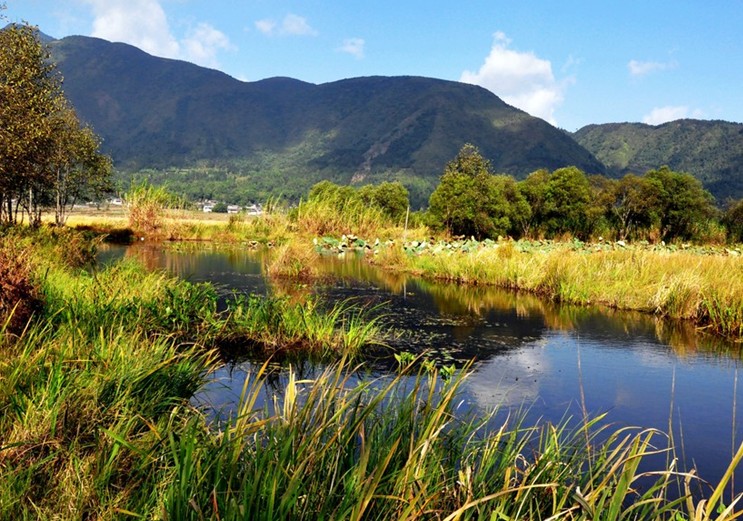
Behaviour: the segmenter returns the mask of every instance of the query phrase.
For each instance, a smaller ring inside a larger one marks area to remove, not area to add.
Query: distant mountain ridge
[[[630,172],[638,174],[666,165],[675,170],[693,174],[721,201],[729,197],[737,199],[743,197],[743,124],[721,121],[682,119],[655,126],[639,123],[619,123],[585,126],[573,134],[576,141],[590,151],[605,164],[610,175],[619,176]]]
[[[223,73],[181,61],[154,57],[135,47],[90,37],[73,36],[51,41],[52,54],[64,77],[64,91],[81,116],[104,138],[104,151],[112,156],[118,169],[130,172],[145,169],[187,169],[181,184],[205,182],[197,168],[221,172],[216,178],[230,183],[233,191],[244,190],[245,198],[282,193],[291,197],[302,196],[311,185],[324,178],[343,184],[399,180],[407,185],[416,206],[425,204],[445,166],[465,143],[475,144],[497,171],[521,178],[539,168],[553,169],[573,165],[590,174],[601,173],[616,177],[628,172],[640,173],[664,165],[696,175],[718,198],[743,197],[743,124],[720,121],[681,120],[658,126],[630,123],[590,125],[570,134],[509,105],[484,88],[457,82],[419,77],[360,77],[317,85],[290,78],[273,78],[244,83]],[[164,174],[172,182],[179,182],[172,171]]]
[[[64,77],[64,91],[79,113],[104,138],[104,150],[113,156],[117,167],[131,170],[211,163],[242,169],[241,175],[252,175],[259,170],[279,172],[277,183],[289,176],[305,178],[309,184],[325,177],[340,182],[362,182],[384,178],[423,181],[420,197],[433,189],[447,161],[451,160],[465,142],[474,143],[491,162],[495,170],[521,177],[534,170],[574,165],[594,174],[605,171],[602,164],[564,132],[509,105],[484,88],[462,83],[419,77],[373,77],[355,78],[317,85],[288,78],[274,78],[244,83],[220,72],[180,61],[154,57],[132,46],[89,37],[71,36],[52,42],[52,53]]]

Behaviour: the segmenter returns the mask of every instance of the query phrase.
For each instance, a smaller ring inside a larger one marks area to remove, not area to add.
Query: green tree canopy
[[[429,217],[433,226],[447,230],[451,235],[464,235],[482,238],[491,236],[496,227],[492,217],[490,200],[492,172],[489,161],[485,160],[474,145],[465,144],[454,159],[447,164],[439,184],[430,197],[429,202]]]
[[[743,199],[736,201],[732,201],[728,204],[725,212],[722,218],[722,222],[726,227],[728,239],[732,242],[743,242]]]
[[[544,232],[542,225],[546,220],[547,209],[546,198],[547,187],[550,175],[549,171],[545,169],[540,169],[530,174],[523,180],[518,183],[518,188],[528,204],[531,211],[529,215],[523,215],[519,217],[519,224],[521,227],[523,235],[528,236],[538,236]]]
[[[476,147],[467,143],[452,161],[448,163],[437,187],[430,197],[428,214],[431,224],[435,227],[446,230],[453,235],[473,236],[479,239],[501,235],[516,234],[520,232],[522,220],[528,220],[531,210],[514,179],[504,175],[493,175],[489,162],[482,157]]]
[[[554,171],[549,177],[544,194],[545,201],[544,224],[547,232],[553,236],[565,233],[571,233],[577,235],[585,235],[588,231],[587,211],[591,197],[591,189],[588,179],[582,171],[575,167],[566,167]]]
[[[634,174],[626,174],[615,186],[612,204],[610,210],[610,217],[619,238],[623,239],[635,236],[641,232],[649,230],[655,221],[659,219],[658,199],[660,194],[658,185],[647,178],[638,176]]]
[[[661,236],[666,240],[678,238],[683,239],[692,239],[697,236],[701,228],[715,213],[712,195],[702,187],[701,182],[688,173],[673,172],[669,167],[664,166],[656,170],[649,171],[644,175],[648,181],[654,184],[657,191],[657,206]]]
[[[403,220],[409,208],[409,196],[408,191],[400,182],[383,182],[378,185],[366,185],[359,188],[358,193],[362,200],[367,204],[379,207],[390,218],[396,221]]]
[[[586,209],[586,229],[585,231],[587,235],[603,234],[610,231],[610,218],[615,196],[616,188],[618,184],[617,180],[608,178],[602,175],[592,175],[588,177],[590,189],[590,199]]]

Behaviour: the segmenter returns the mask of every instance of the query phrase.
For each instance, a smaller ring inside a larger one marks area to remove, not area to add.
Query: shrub
[[[6,240],[0,243],[0,330],[15,334],[21,333],[31,318],[41,310],[42,302],[39,291],[33,279],[33,270],[31,261],[28,253],[19,247]]]

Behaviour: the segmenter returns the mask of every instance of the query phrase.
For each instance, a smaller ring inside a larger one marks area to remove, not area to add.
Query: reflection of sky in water
[[[736,414],[733,395],[740,347],[697,335],[692,328],[666,323],[643,315],[556,305],[528,296],[482,287],[468,288],[447,284],[435,284],[395,274],[386,273],[359,262],[338,262],[330,257],[322,267],[337,278],[313,290],[331,301],[353,298],[362,305],[379,306],[378,311],[394,334],[387,340],[392,349],[424,353],[444,364],[477,360],[464,388],[464,404],[485,413],[497,407],[527,410],[527,422],[547,421],[558,422],[567,415],[580,420],[584,406],[591,415],[608,412],[607,421],[618,426],[652,427],[667,431],[671,416],[678,445],[682,444],[688,460],[698,464],[701,475],[711,481],[719,480],[731,458],[734,428],[737,443],[743,439],[740,416]],[[265,294],[270,290],[262,275],[263,258],[255,253],[202,251],[186,252],[139,248],[126,252],[153,268],[163,268],[193,281],[211,281],[225,294],[235,291]],[[222,367],[198,397],[198,401],[228,414],[239,398],[250,363],[240,362]],[[278,370],[265,390],[265,396],[274,395],[286,382],[286,370]],[[375,372],[397,365],[389,360],[374,364]],[[299,368],[301,378],[311,377],[317,369]],[[123,250],[103,254],[114,257],[123,255]]]

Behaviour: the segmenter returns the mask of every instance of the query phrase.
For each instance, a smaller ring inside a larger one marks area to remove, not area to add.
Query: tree
[[[648,230],[658,218],[657,211],[659,192],[658,185],[646,178],[631,174],[626,174],[615,186],[611,211],[611,218],[618,235],[622,239],[635,235],[643,230]]]
[[[528,175],[527,178],[518,183],[518,187],[520,192],[524,197],[530,209],[530,213],[517,216],[517,220],[524,236],[539,236],[543,231],[542,226],[546,219],[547,206],[546,205],[546,197],[547,187],[550,175],[546,169],[540,169]]]
[[[618,181],[601,175],[590,175],[588,179],[590,190],[590,199],[586,209],[586,233],[591,235],[604,232],[609,230],[612,211]]]
[[[345,185],[338,185],[328,180],[324,180],[313,185],[309,193],[308,198],[308,202],[329,204],[337,210],[342,211],[346,206],[359,203],[359,197],[357,192],[353,187]]]
[[[495,175],[491,172],[490,163],[482,157],[476,147],[467,143],[460,151],[455,159],[448,163],[439,184],[430,197],[428,215],[429,222],[432,226],[446,230],[453,235],[473,236],[480,239],[502,235],[521,235],[522,221],[528,220],[531,213],[529,205],[513,178],[506,175]]]
[[[743,199],[736,201],[730,201],[722,218],[722,223],[726,226],[728,240],[732,242],[743,242]]]
[[[36,201],[34,194],[47,180],[42,177],[45,172],[40,167],[52,137],[49,115],[55,111],[55,100],[61,95],[60,82],[49,59],[49,53],[40,43],[36,30],[30,26],[12,24],[0,31],[0,219],[9,222],[15,222],[23,200],[29,212],[35,207]]]
[[[664,166],[659,169],[649,171],[644,175],[648,181],[654,184],[658,194],[658,204],[660,231],[664,240],[681,239],[692,239],[698,235],[702,226],[714,215],[713,196],[704,189],[700,181],[695,178],[690,174],[674,172],[668,166]]]
[[[220,213],[224,214],[228,213],[228,206],[226,203],[222,202],[218,202],[213,206],[212,211],[214,213]]]
[[[19,210],[28,215],[32,224],[40,224],[42,208],[55,208],[56,222],[62,225],[67,209],[80,196],[105,189],[111,169],[110,160],[98,152],[100,142],[91,130],[82,126],[64,97],[61,87],[61,78],[51,60],[48,49],[41,44],[37,29],[26,25],[11,25],[0,31],[0,221],[17,223]]]
[[[492,236],[497,226],[493,219],[491,194],[493,190],[491,180],[492,176],[490,163],[482,157],[475,145],[465,144],[454,159],[447,164],[439,184],[430,197],[428,213],[432,225],[446,230],[453,235],[462,235],[473,236],[479,239]]]
[[[544,195],[545,199],[545,226],[548,233],[553,236],[568,233],[579,235],[588,234],[586,213],[591,196],[590,185],[584,173],[576,167],[566,167],[554,171],[549,177]]]
[[[53,118],[54,137],[47,166],[53,175],[54,181],[53,186],[56,225],[63,225],[66,219],[67,211],[81,198],[96,198],[111,188],[110,177],[112,167],[110,158],[98,152],[100,145],[100,140],[89,127],[81,126],[75,111],[64,105]]]
[[[494,175],[491,180],[490,194],[491,198],[491,210],[495,225],[495,233],[499,235],[521,236],[523,227],[521,223],[530,219],[532,211],[528,202],[521,192],[517,183],[513,177],[506,175]]]
[[[387,216],[395,221],[399,221],[405,217],[409,207],[409,196],[408,191],[400,182],[383,182],[378,185],[366,185],[358,189],[358,193],[362,200],[367,204],[379,207]]]

